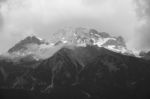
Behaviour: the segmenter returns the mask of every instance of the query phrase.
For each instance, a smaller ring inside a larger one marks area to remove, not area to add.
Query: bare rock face
[[[121,36],[117,37],[112,36],[105,32],[100,32],[94,29],[88,29],[80,27],[79,28],[71,29],[64,29],[62,30],[57,33],[57,37],[59,37],[58,42],[57,40],[57,44],[61,44],[65,43],[65,44],[67,43],[72,44],[78,46],[79,46],[96,45],[100,47],[103,47],[110,50],[124,54],[128,54],[129,55],[133,54],[132,51],[131,51],[127,49],[125,41]]]
[[[41,45],[42,47],[44,46],[48,46],[49,44],[48,42],[36,36],[29,36],[24,39],[20,41],[11,48],[9,49],[6,55],[4,54],[5,55],[1,55],[1,58],[11,59],[9,60],[14,61],[21,61],[19,60],[24,61],[30,61],[37,60],[41,59],[37,57],[37,53],[39,53],[41,49]]]
[[[35,44],[39,45],[44,44],[48,44],[48,43],[41,39],[36,37],[37,36],[29,36],[27,37],[23,40],[22,40],[19,42],[13,47],[8,50],[9,53],[15,53],[13,52],[23,51],[27,49],[27,45],[31,44]]]

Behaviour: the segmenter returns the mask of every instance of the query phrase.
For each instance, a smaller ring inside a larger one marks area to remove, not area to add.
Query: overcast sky
[[[127,43],[129,48],[136,49],[143,49],[150,48],[150,32],[149,34],[150,28],[150,0],[0,0],[0,52],[4,52],[14,45],[17,42],[22,39],[26,36],[34,33],[45,39],[51,39],[51,35],[61,28],[68,27],[85,27],[98,29],[100,31],[104,31],[114,35],[120,35],[124,37]]]

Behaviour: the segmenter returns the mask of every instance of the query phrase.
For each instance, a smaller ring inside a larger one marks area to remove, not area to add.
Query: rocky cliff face
[[[23,51],[27,49],[27,45],[30,44],[35,44],[39,45],[44,44],[48,44],[48,43],[41,39],[36,37],[37,36],[29,36],[27,37],[23,40],[22,40],[19,42],[13,47],[8,50],[9,53],[15,53],[13,52]]]
[[[95,45],[96,45],[100,47],[103,47],[112,51],[124,54],[128,54],[129,55],[133,54],[132,51],[128,50],[126,46],[126,44],[124,40],[121,36],[117,37],[112,36],[105,32],[98,32],[98,31],[94,29],[89,29],[83,28],[79,27],[81,28],[69,29],[64,29],[58,32],[55,36],[60,38],[57,39],[60,40],[56,43],[59,44],[66,43],[73,44],[78,46]]]

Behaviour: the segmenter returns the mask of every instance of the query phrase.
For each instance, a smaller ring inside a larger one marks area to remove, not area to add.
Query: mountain
[[[60,37],[56,39],[58,39],[57,44],[67,43],[72,44],[79,46],[94,45],[96,45],[100,47],[103,47],[110,50],[124,54],[130,55],[134,55],[134,53],[130,50],[128,50],[124,40],[121,36],[117,37],[111,36],[107,33],[105,32],[98,32],[97,30],[93,29],[88,29],[80,27],[79,28],[71,29],[73,28],[69,29],[65,29],[61,30],[55,34],[56,37]]]
[[[71,45],[73,46],[65,46],[59,50],[51,57],[47,59],[39,61],[19,63],[16,63],[4,61],[0,61],[0,94],[3,94],[6,99],[11,99],[7,97],[10,96],[17,98],[19,97],[21,98],[26,97],[29,99],[63,99],[61,98],[68,99],[113,99],[111,98],[120,99],[150,99],[150,84],[149,86],[150,80],[150,62],[146,60],[139,58],[134,57],[111,51],[105,48],[94,45],[81,46],[77,46]]]
[[[14,62],[19,61],[30,61],[43,59],[43,56],[41,55],[44,55],[49,52],[50,49],[48,48],[51,48],[53,45],[46,41],[34,35],[30,36],[28,36],[24,39],[20,41],[11,48],[7,51],[9,52],[3,53],[5,54],[0,55],[0,59],[4,59],[14,61]]]
[[[23,40],[22,40],[19,42],[13,47],[8,50],[9,53],[22,53],[22,54],[27,52],[25,51],[29,49],[28,46],[33,44],[38,45],[47,44],[49,43],[41,39],[36,37],[37,36],[29,36],[27,37]]]
[[[34,35],[26,37],[26,38],[20,41],[11,48],[9,49],[7,54],[4,54],[0,55],[0,59],[6,59],[11,61],[15,61],[15,62],[35,60],[38,61],[44,59],[46,59],[50,57],[56,52],[64,46],[72,45],[77,46],[82,46],[84,47],[88,45],[95,45],[99,47],[103,47],[112,51],[126,55],[135,56],[133,52],[130,50],[128,50],[124,40],[121,36],[117,37],[112,36],[105,32],[98,32],[97,30],[93,29],[88,29],[80,27],[79,28],[75,28],[63,29],[56,32],[53,36],[53,38],[56,40],[52,42],[48,42]]]

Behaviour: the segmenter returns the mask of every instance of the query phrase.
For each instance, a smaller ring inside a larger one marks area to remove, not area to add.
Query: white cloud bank
[[[36,33],[37,34],[43,38],[51,40],[51,35],[57,31],[59,29],[65,27],[80,27],[78,26],[95,28],[101,31],[105,31],[115,35],[122,35],[126,40],[127,41],[130,48],[134,48],[136,46],[132,46],[135,44],[136,38],[136,28],[143,24],[142,23],[142,22],[138,20],[138,18],[136,14],[136,9],[135,11],[136,3],[132,0],[0,0],[1,4],[0,13],[0,25],[1,29],[0,34],[0,46],[4,46],[0,48],[0,52],[4,52],[19,40],[32,33]]]

